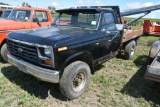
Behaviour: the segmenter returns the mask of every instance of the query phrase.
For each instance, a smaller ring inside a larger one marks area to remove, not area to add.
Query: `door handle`
[[[99,45],[99,43],[96,43],[96,45]]]
[[[108,40],[110,42],[113,40]]]

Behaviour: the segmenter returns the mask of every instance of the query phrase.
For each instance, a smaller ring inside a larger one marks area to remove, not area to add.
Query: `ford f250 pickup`
[[[50,26],[50,25],[52,22],[52,18],[49,10],[48,9],[38,8],[21,7],[17,8],[14,8],[11,12],[9,16],[8,16],[6,20],[0,20],[0,54],[3,62],[5,62],[7,61],[7,57],[6,52],[7,52],[6,43],[6,37],[9,32],[20,30],[36,28],[46,26]]]
[[[35,77],[43,81],[54,83],[59,83],[60,90],[64,96],[70,99],[74,99],[82,95],[87,87],[89,83],[91,74],[94,70],[94,67],[110,59],[115,56],[118,51],[125,52],[126,59],[131,59],[134,54],[138,39],[143,32],[143,29],[135,30],[130,30],[128,31],[123,29],[124,27],[122,23],[120,14],[118,6],[105,6],[101,8],[93,7],[87,8],[83,7],[64,9],[55,11],[59,13],[50,27],[45,27],[34,29],[24,31],[12,32],[7,36],[7,46],[9,51],[7,54],[9,63],[10,63],[17,67],[22,71]]]

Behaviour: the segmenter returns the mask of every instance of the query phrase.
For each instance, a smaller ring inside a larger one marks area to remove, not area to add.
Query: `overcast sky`
[[[7,4],[16,5],[21,5],[23,1],[24,2],[28,2],[31,5],[35,7],[40,7],[47,8],[48,5],[52,5],[56,7],[56,9],[71,7],[81,6],[85,6],[100,5],[98,6],[103,5],[116,5],[120,6],[120,9],[123,10],[137,8],[143,7],[150,6],[158,4],[160,4],[160,0],[149,0],[151,1],[145,0],[1,0],[0,2],[9,3]],[[159,18],[160,20],[160,10],[156,11],[155,11],[146,16],[146,17],[151,18]]]

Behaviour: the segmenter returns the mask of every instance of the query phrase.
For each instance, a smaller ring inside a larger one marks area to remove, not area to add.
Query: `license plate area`
[[[17,63],[17,68],[18,66],[19,70],[25,72],[23,73],[27,73],[26,66],[20,63]]]

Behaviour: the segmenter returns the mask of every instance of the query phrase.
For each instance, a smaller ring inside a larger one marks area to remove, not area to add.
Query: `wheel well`
[[[83,55],[77,56],[73,58],[66,64],[64,68],[75,61],[82,61],[88,64],[90,67],[92,74],[94,71],[94,67],[93,63],[92,58],[90,55],[84,54]]]
[[[6,39],[4,39],[1,44],[0,46],[0,50],[3,45],[4,44],[6,43]]]

